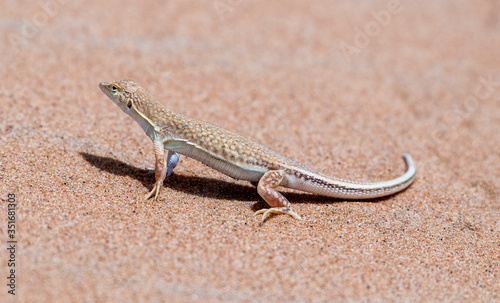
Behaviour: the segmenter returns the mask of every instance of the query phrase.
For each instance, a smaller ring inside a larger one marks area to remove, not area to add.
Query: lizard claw
[[[145,197],[145,199],[149,199],[153,197],[154,195],[154,200],[157,201],[157,198],[160,192],[161,186],[161,184],[155,183],[155,185],[151,191]]]
[[[272,214],[287,214],[294,218],[301,221],[301,217],[296,213],[289,208],[287,207],[275,207],[277,208],[262,209],[254,213],[254,217],[260,214],[263,214],[262,219],[260,224],[262,225],[268,216]]]

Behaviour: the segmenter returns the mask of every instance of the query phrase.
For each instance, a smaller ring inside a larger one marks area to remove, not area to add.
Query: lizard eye
[[[113,93],[116,93],[118,91],[118,87],[115,85],[111,85],[111,87],[110,88]]]

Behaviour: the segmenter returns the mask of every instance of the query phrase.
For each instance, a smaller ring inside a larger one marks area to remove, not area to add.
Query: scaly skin
[[[164,179],[171,174],[178,161],[178,153],[193,158],[231,177],[257,183],[257,192],[272,208],[257,211],[254,215],[263,214],[261,223],[271,214],[287,214],[299,220],[299,215],[292,211],[290,203],[283,195],[276,190],[278,186],[295,189],[330,197],[352,199],[368,199],[391,195],[407,188],[415,177],[416,170],[410,155],[402,154],[408,170],[402,175],[392,180],[372,183],[360,183],[333,178],[312,170],[299,163],[285,157],[247,138],[213,124],[193,119],[172,111],[157,100],[151,93],[131,80],[100,83],[101,90],[126,113],[138,122],[153,142],[155,157],[155,185],[146,198],[158,198]],[[165,150],[169,151],[167,156]]]

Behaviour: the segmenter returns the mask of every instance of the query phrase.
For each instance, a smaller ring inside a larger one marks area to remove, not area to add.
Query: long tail
[[[406,172],[402,175],[394,179],[386,181],[370,183],[366,183],[342,180],[320,174],[314,174],[314,178],[302,178],[298,177],[288,180],[287,187],[329,197],[348,199],[371,199],[390,195],[401,191],[408,187],[413,181],[415,177],[416,171],[412,158],[407,154],[402,154],[403,158],[406,164]]]

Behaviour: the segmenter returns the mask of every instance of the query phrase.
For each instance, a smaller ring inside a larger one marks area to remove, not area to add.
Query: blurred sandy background
[[[277,1],[235,0],[185,1],[26,1],[2,0],[0,12],[1,53],[0,62],[0,234],[2,245],[7,246],[7,194],[15,193],[17,205],[16,297],[7,294],[8,250],[0,249],[0,302],[265,302],[500,302],[500,105],[500,6],[498,1]],[[226,177],[193,160],[182,158],[173,176],[168,179],[158,202],[142,199],[154,183],[154,175],[143,169],[153,165],[152,144],[137,124],[103,95],[97,83],[127,78],[136,80],[175,111],[217,124],[251,138],[283,154],[332,175],[364,182],[390,179],[405,171],[401,153],[411,153],[418,168],[417,180],[407,191],[389,198],[366,202],[329,199],[295,192],[286,194],[302,221],[283,216],[273,217],[260,228],[252,213],[266,206],[250,184]]]

